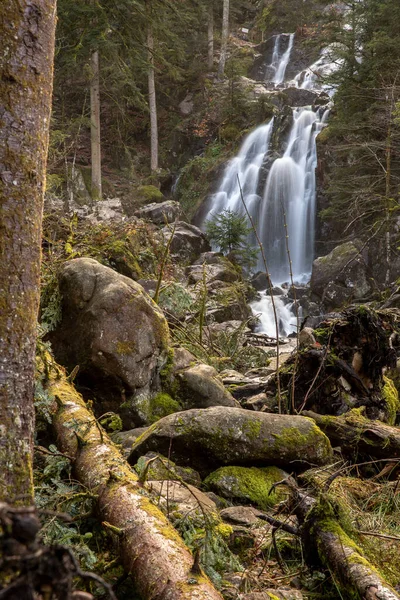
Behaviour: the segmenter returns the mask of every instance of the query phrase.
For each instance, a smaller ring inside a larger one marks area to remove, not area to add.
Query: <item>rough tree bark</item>
[[[73,458],[75,475],[87,489],[98,495],[98,509],[102,520],[121,530],[122,534],[119,540],[120,558],[126,570],[132,577],[142,598],[152,600],[222,600],[220,595],[204,575],[193,569],[193,557],[175,530],[160,510],[150,502],[143,487],[118,450],[95,420],[82,398],[68,382],[60,369],[59,376],[50,381],[48,389],[54,396],[58,407],[53,418],[53,425],[57,434],[59,448]]]
[[[218,68],[218,79],[223,79],[224,75],[226,58],[227,50],[227,45],[229,33],[229,0],[223,0],[223,15],[222,26],[221,49],[220,58]]]
[[[0,4],[0,37],[1,41],[0,64],[0,466],[0,499],[22,499],[29,502],[32,495],[32,464],[34,419],[33,395],[37,317],[40,289],[39,285],[42,212],[52,88],[56,0],[3,0]]]
[[[90,93],[91,117],[91,193],[93,200],[100,200],[102,196],[101,165],[101,156],[100,115],[100,82],[99,59],[99,55],[98,51],[94,51],[91,56],[91,70]]]
[[[155,81],[154,56],[154,43],[153,30],[150,19],[151,19],[151,5],[148,9],[149,13],[149,23],[147,33],[148,63],[149,64],[148,71],[148,86],[149,100],[150,122],[151,146],[151,171],[156,171],[158,168],[158,135],[157,112],[156,100]]]
[[[209,0],[208,13],[208,69],[212,69],[214,61],[214,0]]]

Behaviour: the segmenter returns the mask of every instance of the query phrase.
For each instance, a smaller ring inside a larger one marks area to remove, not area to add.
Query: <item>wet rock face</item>
[[[133,445],[129,461],[133,465],[138,457],[151,450],[165,454],[171,451],[171,458],[183,465],[188,465],[206,473],[217,467],[225,465],[237,465],[264,466],[269,464],[297,469],[309,464],[326,464],[331,458],[332,451],[329,441],[312,420],[299,416],[294,416],[259,413],[238,408],[214,407],[206,409],[193,409],[167,416],[156,423]]]
[[[58,361],[71,369],[79,364],[81,373],[107,388],[108,404],[102,407],[108,410],[118,409],[119,404],[131,396],[156,394],[160,390],[159,371],[165,362],[169,344],[169,331],[165,317],[139,284],[92,259],[80,258],[67,262],[60,272],[60,289],[62,296],[62,321],[50,338]],[[134,420],[124,424],[129,427],[141,424]]]
[[[358,241],[346,243],[336,247],[326,256],[317,258],[314,262],[310,284],[312,299],[321,303],[324,309],[329,311],[342,306],[347,302],[367,297],[372,291],[368,276],[368,267],[360,250],[361,246]]]

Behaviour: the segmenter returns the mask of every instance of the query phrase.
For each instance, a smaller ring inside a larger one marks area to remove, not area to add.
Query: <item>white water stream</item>
[[[272,162],[263,190],[259,186],[261,168],[271,162],[270,143],[274,125],[274,119],[258,127],[246,137],[237,156],[230,161],[226,168],[219,188],[212,199],[212,205],[206,219],[227,209],[244,214],[238,181],[239,177],[246,205],[256,225],[259,237],[263,245],[271,278],[273,284],[281,284],[290,280],[285,221],[287,226],[288,240],[294,281],[299,284],[309,281],[314,255],[315,203],[316,195],[315,170],[317,164],[316,137],[325,124],[329,111],[327,106],[314,109],[310,106],[293,109],[293,122],[281,155]],[[321,82],[321,76],[334,71],[337,66],[332,62],[331,53],[327,49],[316,63],[298,75],[289,85],[317,91],[328,91]],[[283,84],[294,41],[294,34],[281,34],[276,37],[269,70],[275,73],[271,83],[275,86]],[[270,295],[264,291],[252,306],[253,312],[259,315],[260,325],[258,330],[274,337],[276,332]],[[280,335],[288,335],[296,330],[296,320],[292,306],[287,299],[276,295],[274,299],[278,315]],[[266,271],[260,256],[258,270]]]

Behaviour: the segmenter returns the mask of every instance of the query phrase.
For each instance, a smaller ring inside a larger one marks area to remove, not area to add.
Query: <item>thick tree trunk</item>
[[[372,564],[368,561],[359,547],[344,531],[334,515],[334,511],[327,500],[323,496],[317,501],[308,494],[297,492],[294,497],[294,511],[300,520],[304,546],[310,555],[311,548],[316,550],[320,561],[328,568],[341,590],[343,598],[359,597],[365,600],[399,600],[400,596],[390,587]]]
[[[314,419],[318,426],[327,436],[330,440],[333,446],[339,445],[344,453],[353,456],[359,456],[361,453],[378,459],[393,458],[400,458],[400,428],[391,426],[377,421],[372,421],[355,411],[353,411],[338,417],[320,415],[311,411],[304,411],[302,415]]]
[[[148,26],[147,40],[148,50],[148,60],[149,64],[148,71],[148,81],[149,103],[150,118],[151,138],[151,170],[155,172],[158,168],[158,135],[157,112],[156,100],[155,81],[154,58],[154,42],[152,26]]]
[[[62,375],[49,384],[49,390],[56,398],[58,409],[52,421],[57,434],[59,448],[73,458],[76,477],[90,491],[98,495],[98,508],[102,520],[122,530],[123,534],[119,542],[121,560],[126,570],[132,577],[142,598],[152,600],[222,600],[220,595],[204,575],[192,572],[193,557],[177,533],[162,512],[150,502],[143,487],[118,450],[95,420],[93,413],[89,412],[82,398]]]
[[[208,13],[208,69],[212,70],[214,61],[214,0],[209,0]]]
[[[40,290],[39,284],[42,211],[52,90],[56,0],[3,0],[0,4],[0,37],[1,41],[0,64],[0,466],[0,500],[21,498],[28,503],[32,495],[32,463],[34,420],[33,393],[37,318]]]
[[[94,200],[100,200],[102,196],[101,165],[101,151],[100,122],[100,83],[99,60],[99,55],[98,51],[94,51],[91,56],[91,71],[90,92],[91,114],[91,195]]]
[[[223,79],[224,75],[226,58],[227,50],[227,45],[229,33],[229,0],[223,0],[223,17],[222,26],[221,49],[220,58],[218,68],[218,78]]]

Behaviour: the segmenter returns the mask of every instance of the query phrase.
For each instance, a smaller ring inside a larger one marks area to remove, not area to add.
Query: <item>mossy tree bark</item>
[[[148,65],[148,85],[149,103],[150,121],[151,153],[151,171],[157,171],[158,167],[158,132],[157,109],[156,99],[155,80],[154,53],[154,39],[152,21],[152,10],[151,1],[148,4],[148,24],[147,33]]]
[[[98,509],[102,520],[123,531],[119,542],[120,556],[126,570],[132,577],[142,599],[158,600],[222,600],[220,595],[204,575],[192,572],[193,557],[177,533],[164,515],[148,498],[145,490],[116,447],[97,423],[93,415],[87,408],[82,398],[60,372],[60,376],[49,383],[49,390],[55,397],[58,407],[53,419],[53,425],[57,434],[59,448],[73,458],[76,477],[89,490],[98,495]]]
[[[373,421],[363,416],[358,409],[356,409],[348,413],[338,417],[320,415],[311,411],[304,411],[302,414],[315,420],[318,426],[327,436],[333,445],[339,445],[345,454],[359,457],[360,453],[379,459],[396,458],[400,458],[400,429],[377,421]]]
[[[396,592],[385,580],[375,567],[365,557],[361,549],[345,531],[341,526],[329,501],[323,495],[317,501],[308,494],[297,491],[294,496],[294,510],[301,524],[301,530],[305,548],[311,557],[311,551],[315,550],[319,559],[331,572],[341,591],[341,598],[361,598],[365,600],[399,600],[400,596]]]
[[[91,56],[91,79],[90,83],[91,129],[91,193],[93,200],[101,200],[102,196],[101,161],[100,112],[100,80],[99,57],[99,53],[96,49]]]
[[[218,70],[218,79],[223,79],[224,75],[226,59],[227,51],[227,46],[229,34],[229,0],[223,0],[223,12],[222,25],[221,48],[220,57],[219,61]]]
[[[39,285],[42,210],[52,89],[56,0],[3,0],[0,4],[0,36],[1,42],[0,65],[0,466],[0,499],[12,500],[22,496],[25,502],[32,496],[32,463],[34,420],[33,394],[37,316],[40,290]]]
[[[210,70],[213,68],[214,58],[214,0],[209,0],[208,11],[208,59],[207,63]]]

